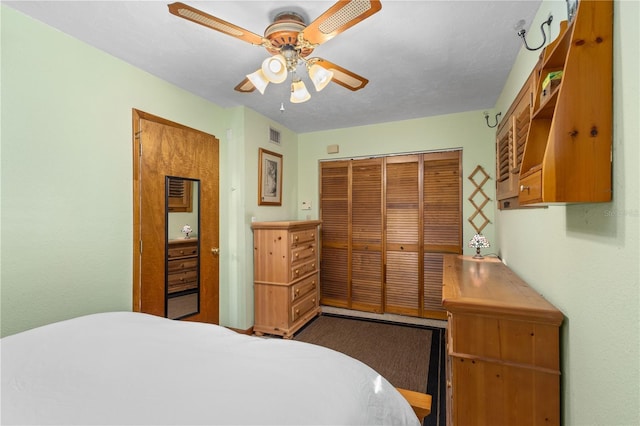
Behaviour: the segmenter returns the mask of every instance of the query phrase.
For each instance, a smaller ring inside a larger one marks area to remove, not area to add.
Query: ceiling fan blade
[[[255,45],[262,45],[264,40],[262,36],[249,31],[245,29],[213,16],[180,2],[176,2],[168,5],[170,13],[175,15],[215,30]]]
[[[323,43],[379,11],[382,8],[380,0],[340,0],[312,22],[301,32],[305,40],[312,44],[319,44]]]
[[[333,72],[333,76],[332,81],[350,90],[355,91],[362,89],[368,84],[369,80],[352,72],[333,63],[320,58],[311,58],[308,62],[314,63],[324,68]]]
[[[245,78],[245,79],[237,85],[234,89],[234,90],[245,93],[249,93],[254,91],[256,89],[252,82],[246,77]]]

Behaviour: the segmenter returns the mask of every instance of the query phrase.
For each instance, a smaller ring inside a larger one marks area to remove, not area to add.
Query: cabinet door
[[[350,245],[351,259],[351,308],[360,310],[378,312],[383,311],[382,265],[383,206],[382,201],[383,188],[382,171],[383,160],[380,158],[368,160],[356,160],[351,163],[351,237]]]
[[[526,141],[531,119],[531,108],[535,78],[535,70],[525,83],[500,124],[496,136],[496,197],[498,201],[518,197],[519,191],[519,177]],[[500,202],[499,207],[501,208],[515,204],[510,202],[505,204]]]
[[[420,155],[410,155],[386,158],[386,238],[385,311],[391,313],[420,316],[420,278],[421,274],[420,253],[420,235],[422,217],[421,212]]]
[[[332,306],[349,307],[349,275],[348,254],[350,227],[349,214],[350,185],[349,176],[349,161],[324,162],[320,164],[320,215],[322,220],[321,231],[321,303]]]

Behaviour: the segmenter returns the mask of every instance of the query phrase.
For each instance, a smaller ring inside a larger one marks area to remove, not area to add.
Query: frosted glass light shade
[[[257,89],[258,89],[262,95],[270,81],[266,77],[261,68],[253,73],[246,76]]]
[[[313,64],[309,69],[309,76],[315,87],[316,91],[320,91],[327,86],[334,76],[333,72],[326,69],[317,64]]]
[[[261,69],[263,74],[269,82],[274,83],[282,83],[287,77],[286,60],[282,55],[278,54],[268,58],[263,61]]]
[[[299,80],[292,83],[291,88],[291,93],[290,102],[295,103],[301,103],[306,101],[310,99],[310,94],[306,88],[303,81]]]

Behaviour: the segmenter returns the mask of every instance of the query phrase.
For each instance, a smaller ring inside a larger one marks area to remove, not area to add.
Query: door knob
[[[216,247],[211,249],[211,253],[215,255],[219,255],[220,251],[220,249]]]

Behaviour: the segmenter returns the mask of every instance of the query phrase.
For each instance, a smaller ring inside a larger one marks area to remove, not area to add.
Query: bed
[[[171,320],[141,313],[113,312],[89,315],[44,326],[3,338],[0,342],[1,358],[1,424],[114,424],[304,425],[308,424],[335,425],[419,425],[418,418],[405,398],[389,382],[363,363],[333,350],[301,342],[243,335],[216,325]]]

